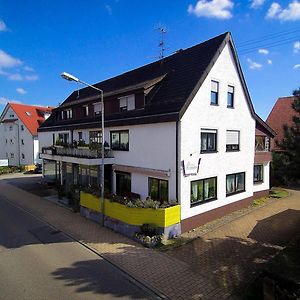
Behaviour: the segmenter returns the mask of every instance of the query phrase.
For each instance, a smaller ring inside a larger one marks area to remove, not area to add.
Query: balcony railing
[[[91,149],[87,147],[76,147],[78,148],[73,147],[53,146],[47,147],[43,147],[42,150],[42,154],[54,155],[61,156],[65,156],[81,158],[96,159],[102,158],[101,157],[101,149],[99,144],[99,149]],[[105,149],[104,152],[104,157],[107,158],[113,158],[113,154],[111,150],[112,149]]]

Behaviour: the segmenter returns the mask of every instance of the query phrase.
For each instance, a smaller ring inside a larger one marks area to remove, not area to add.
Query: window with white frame
[[[13,130],[13,126],[11,124],[9,127],[9,131],[12,131]]]
[[[10,156],[13,160],[14,156],[14,153],[10,153]]]
[[[24,125],[21,125],[21,131],[24,131]]]
[[[217,150],[217,130],[211,129],[201,129],[201,153],[216,152]]]
[[[119,100],[120,107],[120,111],[125,111],[134,110],[135,108],[135,95],[130,95],[128,96],[120,97]]]
[[[234,151],[239,151],[240,149],[240,131],[236,130],[227,130],[226,133],[226,150],[227,152]]]
[[[83,108],[84,112],[84,116],[87,117],[89,114],[89,106],[88,105],[84,105]]]

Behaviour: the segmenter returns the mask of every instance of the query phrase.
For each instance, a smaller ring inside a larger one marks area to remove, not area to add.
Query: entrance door
[[[130,173],[120,172],[116,172],[116,193],[117,195],[126,196],[131,193],[131,175]]]

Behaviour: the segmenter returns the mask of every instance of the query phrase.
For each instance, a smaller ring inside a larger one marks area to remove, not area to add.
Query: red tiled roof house
[[[0,133],[1,137],[0,150],[0,159],[9,159],[9,165],[15,166],[28,165],[32,165],[39,162],[39,144],[37,130],[40,126],[51,114],[52,108],[48,107],[37,106],[14,103],[8,103],[4,109],[0,117]]]

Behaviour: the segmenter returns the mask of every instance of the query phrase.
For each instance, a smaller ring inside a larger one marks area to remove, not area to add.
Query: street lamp
[[[103,94],[103,90],[100,89],[94,86],[82,81],[78,78],[68,73],[64,72],[60,74],[62,78],[69,81],[74,81],[82,84],[100,92],[101,98],[101,127],[102,133],[101,154],[101,184],[100,182],[101,192],[100,203],[102,214],[102,218],[101,223],[103,227],[104,223],[104,107]]]

